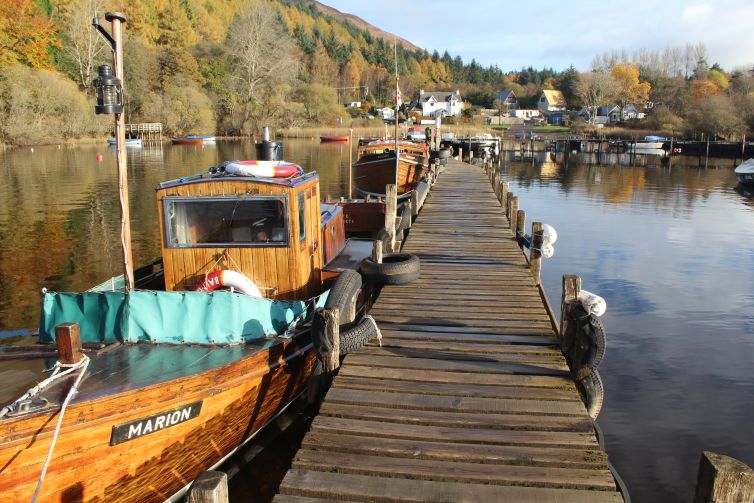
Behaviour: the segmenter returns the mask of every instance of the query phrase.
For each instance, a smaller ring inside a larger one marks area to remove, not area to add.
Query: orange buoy
[[[98,153],[97,155],[97,159],[98,161],[102,161],[103,159],[103,157],[101,153]]]

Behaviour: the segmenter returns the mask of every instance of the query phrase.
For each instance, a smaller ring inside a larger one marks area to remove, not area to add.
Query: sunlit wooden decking
[[[421,277],[411,284],[385,287],[371,313],[376,318],[383,335],[381,348],[374,339],[369,345],[347,356],[280,488],[274,502],[359,501],[413,501],[618,502],[622,500],[559,347],[548,313],[498,201],[482,168],[450,160],[410,232],[402,251],[421,257]]]

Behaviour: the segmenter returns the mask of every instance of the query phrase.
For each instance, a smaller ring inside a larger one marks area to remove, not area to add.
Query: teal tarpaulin
[[[112,342],[194,344],[237,344],[247,340],[283,334],[295,318],[306,317],[310,314],[304,301],[275,301],[227,291],[203,292],[171,292],[136,290],[128,293],[121,291],[92,291],[77,293],[44,293],[40,325],[40,341],[54,342],[54,328],[62,322],[75,322],[79,324],[82,342]],[[316,308],[325,304],[326,293],[318,298]]]

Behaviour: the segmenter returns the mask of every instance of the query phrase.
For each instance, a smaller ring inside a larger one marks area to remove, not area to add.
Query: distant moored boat
[[[349,136],[347,135],[321,135],[320,138],[321,142],[345,142],[349,141]]]
[[[740,183],[748,185],[754,185],[754,159],[750,158],[739,165],[734,171]]]

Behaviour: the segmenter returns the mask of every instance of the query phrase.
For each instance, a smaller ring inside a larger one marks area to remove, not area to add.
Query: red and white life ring
[[[226,173],[244,176],[263,177],[281,177],[285,178],[305,173],[303,169],[297,164],[281,161],[234,160],[226,163],[224,167]]]
[[[198,292],[210,292],[222,286],[231,287],[235,290],[250,296],[259,297],[263,297],[258,287],[246,276],[242,273],[230,270],[220,270],[207,273],[204,280],[194,290]]]

